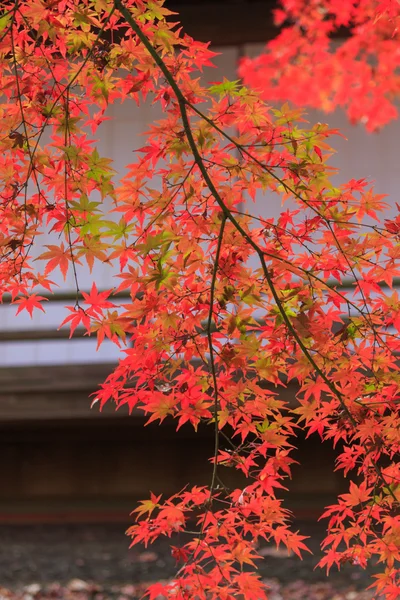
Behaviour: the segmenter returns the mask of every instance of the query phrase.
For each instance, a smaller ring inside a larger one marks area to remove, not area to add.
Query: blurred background
[[[96,406],[91,410],[89,396],[113,369],[118,359],[119,349],[106,340],[97,353],[95,339],[84,337],[78,327],[74,340],[68,340],[69,328],[56,330],[67,313],[65,306],[74,304],[74,283],[72,277],[65,282],[56,273],[52,279],[61,285],[46,305],[46,314],[36,311],[32,320],[26,313],[15,317],[16,306],[0,305],[0,586],[79,578],[103,581],[127,581],[150,578],[156,569],[172,569],[174,563],[167,551],[161,547],[154,554],[128,550],[129,541],[123,535],[130,522],[129,514],[138,499],[148,498],[149,492],[172,494],[187,484],[209,484],[209,458],[213,448],[212,432],[201,429],[196,436],[189,426],[176,433],[174,424],[143,426],[144,418],[107,406],[100,415]],[[206,69],[205,80],[237,79],[236,66],[241,56],[256,54],[275,33],[271,13],[274,3],[268,0],[216,0],[209,2],[167,0],[166,7],[178,12],[185,31],[195,39],[212,42],[213,49],[221,54],[214,59],[218,69]],[[340,130],[348,140],[338,137],[331,141],[338,152],[329,162],[340,169],[339,181],[366,177],[375,181],[376,192],[389,194],[388,202],[394,207],[400,182],[397,151],[400,125],[397,121],[379,133],[369,134],[360,126],[351,126],[341,112],[326,115],[313,112],[307,117],[311,122],[323,121]],[[316,550],[321,529],[313,525],[325,506],[347,487],[341,476],[334,473],[335,453],[315,435],[301,442],[296,458],[301,464],[295,467],[288,504],[298,522],[312,533]],[[100,153],[114,159],[116,171],[123,172],[124,165],[134,161],[133,150],[144,145],[141,135],[151,122],[161,117],[158,107],[128,103],[111,106],[108,113],[112,118],[100,127]],[[97,264],[91,276],[87,271],[80,272],[80,288],[88,292],[94,280],[99,290],[117,285],[112,267]],[[279,198],[259,197],[253,211],[266,217],[278,216],[280,209]],[[282,392],[294,406],[296,390],[293,384]],[[270,554],[274,575],[279,571],[279,556]]]

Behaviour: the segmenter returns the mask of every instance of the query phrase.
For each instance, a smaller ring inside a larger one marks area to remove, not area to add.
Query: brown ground
[[[171,578],[174,574],[175,563],[171,556],[168,544],[160,542],[148,549],[136,548],[129,550],[129,540],[124,535],[124,525],[92,525],[0,526],[0,600],[105,600],[109,598],[117,600],[130,600],[141,596],[147,582]],[[260,566],[260,572],[271,587],[270,600],[369,600],[373,595],[364,591],[370,581],[369,574],[357,567],[345,568],[339,573],[332,573],[328,579],[321,570],[313,570],[319,551],[319,541],[323,532],[322,527],[298,524],[303,533],[311,536],[311,545],[315,556],[306,556],[302,561],[270,548],[263,549],[264,559]]]

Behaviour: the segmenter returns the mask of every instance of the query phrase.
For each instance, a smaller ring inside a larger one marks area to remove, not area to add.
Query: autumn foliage
[[[80,325],[101,344],[106,337],[121,347],[120,363],[94,395],[95,406],[113,403],[146,413],[149,422],[175,418],[177,426],[206,424],[214,431],[214,455],[210,457],[210,485],[179,490],[171,499],[152,494],[134,510],[136,519],[129,531],[133,543],[150,544],[160,537],[191,530],[188,543],[171,548],[179,567],[174,581],[149,587],[148,598],[261,600],[268,596],[257,573],[257,541],[269,540],[299,555],[307,550],[305,538],[291,527],[291,516],[281,500],[281,490],[289,487],[298,430],[316,434],[339,449],[338,467],[349,480],[349,491],[326,509],[327,530],[321,567],[379,562],[382,571],[372,584],[387,600],[398,598],[400,545],[399,397],[400,301],[392,279],[399,275],[399,219],[384,219],[385,202],[365,180],[353,180],[337,188],[331,182],[329,138],[336,133],[323,124],[308,126],[297,108],[270,109],[256,92],[229,80],[203,86],[199,73],[214,57],[207,44],[196,42],[179,29],[177,20],[158,0],[17,0],[3,3],[0,19],[1,103],[0,285],[4,301],[12,301],[19,311],[45,310],[43,290],[53,291],[52,272],[74,272],[77,298],[62,324],[72,331]],[[109,104],[132,100],[140,104],[146,99],[163,106],[164,118],[151,126],[144,143],[123,173],[115,174],[109,159],[100,155],[92,136],[99,133]],[[105,291],[79,280],[79,266],[86,263],[91,270],[97,261],[113,263],[118,270],[119,284]],[[332,23],[347,24],[358,6],[377,8],[376,36],[398,16],[387,13],[388,3],[361,2]],[[255,214],[253,200],[288,202],[276,220]],[[305,102],[289,55],[296,50],[289,42],[286,56],[277,58],[293,79],[299,102]],[[280,399],[279,390],[293,380],[300,387],[295,409]],[[223,478],[227,468],[239,470],[247,481],[240,489],[227,489]],[[38,261],[33,261],[33,250],[43,232],[55,234]],[[305,58],[322,49],[311,43],[303,26]],[[131,300],[120,306],[113,296],[126,289]],[[320,3],[314,2],[301,18],[313,19]],[[285,10],[300,11],[305,3],[292,1]],[[381,102],[387,90],[376,87],[374,101]],[[390,31],[389,44],[395,44],[397,32]],[[316,37],[331,33],[319,26]]]
[[[400,8],[397,0],[280,0],[279,7],[274,11],[275,23],[282,31],[266,45],[265,51],[254,59],[244,58],[239,71],[246,84],[256,87],[269,102],[274,101],[288,100],[302,107],[309,106],[329,112],[338,107],[344,108],[351,122],[362,122],[370,132],[376,130],[398,117],[398,99],[400,88],[399,68],[400,64]]]

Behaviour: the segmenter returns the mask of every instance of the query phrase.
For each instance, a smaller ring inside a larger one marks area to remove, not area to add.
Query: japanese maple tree
[[[101,344],[106,337],[122,348],[118,366],[94,394],[95,405],[113,404],[145,412],[149,422],[175,418],[177,426],[206,424],[215,432],[209,486],[186,488],[168,499],[152,494],[135,509],[136,520],[128,532],[134,543],[150,544],[160,537],[188,531],[188,542],[179,546],[172,540],[172,551],[179,565],[175,579],[167,584],[156,583],[148,589],[148,598],[247,600],[267,598],[267,591],[257,573],[258,541],[271,541],[299,555],[307,549],[305,537],[291,527],[291,515],[281,499],[281,489],[289,488],[297,431],[315,432],[341,449],[337,465],[349,479],[349,491],[325,511],[328,528],[321,567],[380,562],[381,572],[372,585],[388,599],[398,598],[400,538],[399,396],[400,302],[392,281],[399,273],[399,219],[383,220],[384,201],[363,179],[335,187],[331,182],[329,137],[334,134],[326,125],[307,126],[298,110],[268,108],[258,93],[230,80],[203,86],[199,73],[214,57],[207,44],[196,42],[178,28],[177,18],[158,0],[17,0],[3,3],[0,19],[1,103],[0,283],[3,300],[10,298],[17,311],[45,310],[43,290],[53,292],[52,272],[58,268],[65,277],[71,269],[76,285],[76,302],[61,325],[83,328]],[[163,106],[164,118],[151,126],[144,144],[118,180],[109,159],[100,155],[92,136],[101,129],[109,104],[146,99]],[[80,264],[92,269],[96,262],[114,263],[121,283],[102,291],[94,280],[81,294]],[[255,214],[253,199],[275,198],[291,202],[276,220]],[[292,380],[299,386],[296,409],[281,400],[278,389]],[[240,471],[247,483],[231,490],[223,482],[226,467]],[[33,251],[42,233],[55,234],[36,262]],[[113,296],[126,289],[131,300],[121,306]],[[341,289],[340,283],[351,278],[352,289]]]
[[[399,69],[400,65],[400,3],[396,0],[280,0],[274,12],[275,24],[282,28],[277,36],[266,45],[265,51],[253,59],[247,58],[242,60],[239,71],[246,84],[258,89],[268,102],[286,100],[303,107],[308,106],[329,112],[338,107],[344,108],[351,122],[361,122],[370,131],[376,130],[398,117],[398,99],[400,91]]]

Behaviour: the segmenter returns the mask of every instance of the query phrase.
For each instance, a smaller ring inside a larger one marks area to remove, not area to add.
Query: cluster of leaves
[[[256,572],[257,540],[273,541],[300,555],[306,548],[304,537],[293,531],[279,492],[288,485],[297,430],[315,433],[339,446],[338,468],[352,475],[349,491],[326,511],[329,519],[323,566],[380,561],[383,569],[374,586],[389,599],[397,598],[399,586],[400,500],[398,453],[400,442],[398,404],[400,381],[398,370],[400,300],[394,290],[387,293],[399,271],[399,240],[395,221],[379,224],[379,213],[386,205],[362,180],[335,187],[330,182],[328,126],[300,127],[301,113],[286,107],[271,111],[257,93],[227,80],[208,88],[200,83],[199,72],[214,56],[207,46],[182,33],[161,0],[17,0],[4,3],[0,24],[1,105],[0,288],[20,310],[42,308],[41,290],[53,290],[51,271],[73,269],[78,297],[64,323],[96,335],[100,345],[105,337],[124,347],[118,366],[96,393],[96,401],[142,410],[150,421],[176,418],[177,425],[206,423],[213,428],[215,441],[209,487],[186,489],[166,500],[153,495],[136,509],[136,521],[129,531],[133,543],[151,543],[159,537],[190,531],[190,542],[172,550],[182,565],[173,583],[149,587],[149,598],[262,600],[267,595]],[[110,161],[100,156],[88,132],[101,126],[108,104],[129,99],[141,103],[147,97],[162,105],[165,117],[150,128],[145,145],[116,186]],[[115,262],[121,282],[118,288],[79,294],[79,262]],[[267,203],[286,199],[293,205],[275,220],[253,214],[251,201],[257,197]],[[32,248],[38,235],[51,231],[59,236],[42,256],[43,272],[32,266]],[[298,404],[294,410],[269,388],[294,381],[299,385]],[[225,468],[237,469],[246,480],[240,488],[228,489],[224,482]],[[119,307],[109,297],[120,290],[129,290],[130,301]],[[119,222],[107,214],[106,199],[110,199]],[[354,283],[348,291],[338,287],[347,277]]]
[[[344,107],[351,122],[362,122],[370,132],[383,126],[398,116],[395,100],[399,93],[400,39],[400,6],[397,0],[280,0],[280,8],[275,11],[275,22],[278,27],[284,26],[278,36],[266,45],[265,52],[253,59],[247,58],[242,61],[240,72],[247,84],[259,88],[267,101],[288,100],[303,107],[308,106],[329,112],[338,107]]]

